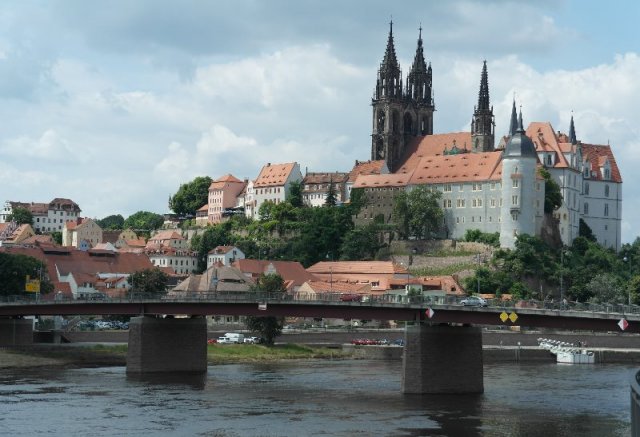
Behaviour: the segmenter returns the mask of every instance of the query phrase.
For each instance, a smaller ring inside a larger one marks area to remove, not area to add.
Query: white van
[[[240,344],[244,343],[244,338],[245,340],[244,334],[238,333],[225,333],[224,337],[228,339],[232,343]]]

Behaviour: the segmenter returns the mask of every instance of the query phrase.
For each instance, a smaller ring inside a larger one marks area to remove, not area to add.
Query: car
[[[230,338],[229,337],[223,336],[224,337],[219,337],[216,341],[217,344],[235,344],[236,342]]]
[[[487,301],[484,299],[480,297],[476,296],[470,296],[466,298],[461,300],[460,303],[464,306],[472,306],[487,307],[488,305]]]
[[[258,337],[245,337],[244,339],[244,343],[247,344],[256,344],[260,343],[260,338]]]

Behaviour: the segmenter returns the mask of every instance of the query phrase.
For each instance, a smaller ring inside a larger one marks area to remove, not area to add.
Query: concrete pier
[[[127,359],[127,373],[158,373],[163,372],[204,373],[207,369],[207,332],[206,321],[204,317],[190,318],[159,318],[145,316],[131,318],[129,325],[129,335]]]
[[[405,349],[403,357],[402,392],[408,394],[463,394],[480,393],[484,392],[483,381],[483,364],[482,333],[480,328],[467,326],[458,326],[417,324],[407,326],[405,333]]]
[[[33,344],[33,319],[9,318],[0,318],[0,346],[26,345]]]

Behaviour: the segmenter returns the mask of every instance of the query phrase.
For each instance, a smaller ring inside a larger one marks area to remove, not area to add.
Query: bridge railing
[[[637,372],[632,373],[630,380],[630,399],[631,403],[630,407],[631,425],[631,433],[632,437],[640,437],[640,371],[635,371]]]

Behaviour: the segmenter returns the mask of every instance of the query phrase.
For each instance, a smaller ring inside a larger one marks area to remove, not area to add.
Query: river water
[[[124,367],[54,370],[0,370],[0,436],[60,435],[69,436],[154,435],[237,437],[242,436],[526,436],[626,436],[630,434],[629,415],[629,377],[637,368],[623,365],[491,364],[485,364],[485,393],[481,395],[430,396],[402,395],[400,389],[401,363],[396,361],[339,361],[313,360],[280,363],[219,365],[209,367],[206,377],[127,378]]]

